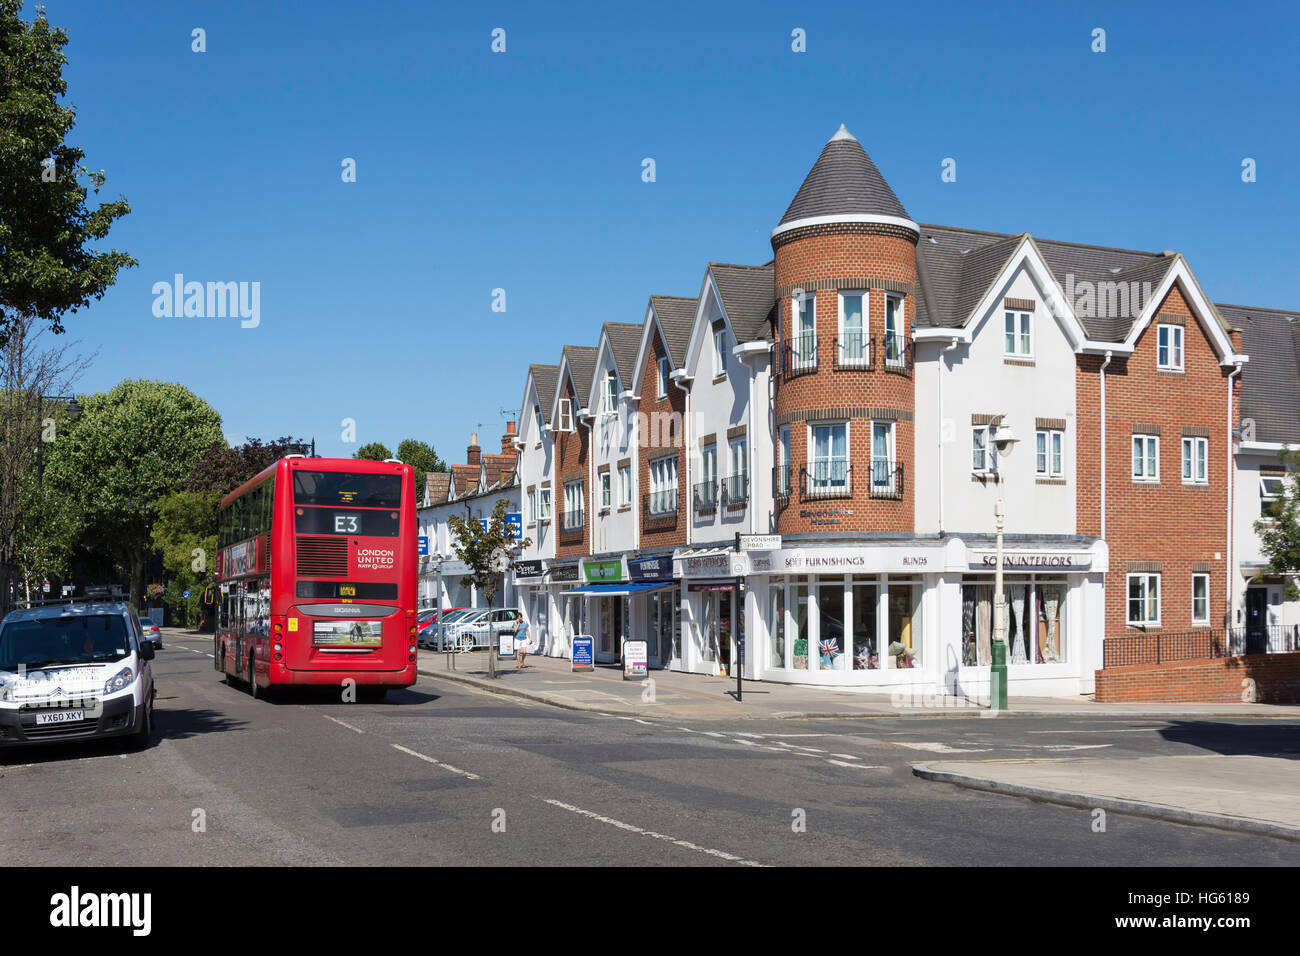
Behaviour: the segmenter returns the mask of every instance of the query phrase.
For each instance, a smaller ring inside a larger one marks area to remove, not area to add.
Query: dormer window
[[[567,398],[559,399],[558,417],[559,421],[558,427],[558,431],[563,432],[571,432],[574,430],[571,400]]]
[[[605,378],[604,403],[603,413],[611,415],[617,413],[618,387],[616,372],[610,369]]]
[[[534,414],[536,430],[538,439],[540,440],[544,429],[544,422],[540,405],[536,404],[534,406]]]
[[[671,370],[668,356],[660,356],[657,361],[658,376],[657,389],[657,397],[661,399],[666,397],[667,393],[667,387]]]
[[[727,373],[727,361],[726,356],[727,334],[725,325],[720,325],[714,328],[713,338],[714,342],[715,377],[724,377]]]
[[[1015,311],[1009,310],[1004,313],[1004,355],[1018,357],[1032,357],[1031,313],[1026,311]]]

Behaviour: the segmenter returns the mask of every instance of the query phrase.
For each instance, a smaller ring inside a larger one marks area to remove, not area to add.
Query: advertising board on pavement
[[[574,635],[572,649],[572,671],[594,671],[594,638],[590,635]]]

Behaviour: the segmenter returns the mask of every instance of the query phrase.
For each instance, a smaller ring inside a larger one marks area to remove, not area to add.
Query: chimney
[[[481,462],[481,450],[477,440],[477,433],[472,433],[471,442],[467,449],[466,458],[467,464],[479,466]]]
[[[506,454],[513,455],[517,453],[513,443],[516,437],[516,422],[512,420],[507,423],[506,430],[506,434],[502,436],[501,443],[501,450],[502,454]]]

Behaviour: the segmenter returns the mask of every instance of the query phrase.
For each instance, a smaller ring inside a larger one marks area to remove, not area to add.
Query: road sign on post
[[[418,555],[423,556],[427,556],[429,553],[429,536],[425,535],[419,535],[417,539],[418,543]]]
[[[523,525],[521,512],[515,512],[513,513],[506,513],[505,518],[506,528],[511,539],[518,540],[522,538]]]

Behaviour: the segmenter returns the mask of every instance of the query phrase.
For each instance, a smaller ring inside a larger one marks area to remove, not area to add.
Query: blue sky
[[[768,237],[825,142],[843,122],[859,138],[915,220],[1140,249],[1182,251],[1215,301],[1300,310],[1300,145],[1294,65],[1300,15],[1288,4],[794,4],[517,4],[177,2],[46,0],[49,19],[70,33],[65,74],[79,120],[70,137],[134,208],[108,243],[140,260],[101,301],[67,319],[68,334],[99,355],[77,389],[96,392],[126,377],[183,382],[220,411],[228,437],[315,436],[320,453],[350,455],[340,422],[354,418],[358,442],[419,437],[458,462],[473,430],[494,446],[531,362],[557,363],[563,343],[595,344],[601,321],[641,322],[649,294],[696,295],[708,260],[761,264],[772,258]],[[153,285],[178,273],[190,280],[260,282],[260,326],[244,330],[236,318],[155,318]],[[506,29],[506,53],[491,53],[491,30]],[[1241,182],[1242,158],[1257,161],[1257,182]],[[957,182],[940,182],[941,162],[957,160]],[[356,159],[357,182],[341,182],[343,158]],[[191,52],[193,28],[206,30],[206,53]],[[806,30],[807,53],[791,51],[793,29]],[[1092,53],[1092,30],[1106,30],[1106,53]],[[641,181],[644,157],[655,159],[657,181]],[[506,290],[506,312],[491,311],[494,288]]]

